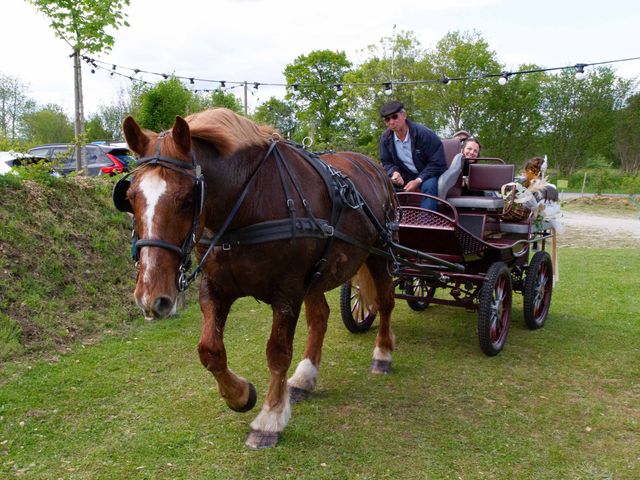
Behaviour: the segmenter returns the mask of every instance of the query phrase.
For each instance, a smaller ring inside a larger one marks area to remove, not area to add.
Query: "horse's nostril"
[[[152,308],[155,316],[160,318],[168,316],[171,312],[173,308],[173,302],[170,298],[165,296],[162,296],[155,299],[153,303]]]

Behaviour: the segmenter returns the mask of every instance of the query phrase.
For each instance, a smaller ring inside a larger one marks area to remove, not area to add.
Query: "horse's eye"
[[[183,210],[188,210],[192,207],[193,203],[193,199],[189,196],[180,200],[180,208]]]

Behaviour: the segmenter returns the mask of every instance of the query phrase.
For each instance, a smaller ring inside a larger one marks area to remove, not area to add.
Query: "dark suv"
[[[122,143],[90,143],[85,146],[88,169],[89,176],[104,175],[102,174],[112,175],[129,171],[129,164],[134,161],[126,145]],[[49,144],[31,148],[28,152],[29,154],[47,158],[56,165],[55,169],[63,174],[67,174],[76,171],[76,149],[74,144]]]

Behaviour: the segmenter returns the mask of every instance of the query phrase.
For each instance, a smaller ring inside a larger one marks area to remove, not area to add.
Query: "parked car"
[[[10,172],[14,172],[13,167],[26,165],[41,162],[48,161],[46,158],[32,154],[28,154],[12,151],[2,151],[0,154],[0,176]]]
[[[112,175],[129,171],[129,164],[134,161],[125,143],[90,143],[85,146],[88,169],[89,176],[104,175],[102,174]],[[28,152],[33,155],[45,157],[56,164],[56,168],[60,173],[67,174],[76,171],[76,158],[77,158],[75,145],[71,144],[49,144],[32,148]]]

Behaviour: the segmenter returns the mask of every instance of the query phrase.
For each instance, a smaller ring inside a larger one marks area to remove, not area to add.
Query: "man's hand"
[[[398,171],[395,171],[392,175],[391,177],[391,181],[394,185],[402,187],[404,185],[404,181],[402,177]]]
[[[420,187],[422,182],[420,178],[417,178],[413,180],[409,182],[408,182],[404,188],[404,191],[409,192],[420,192],[421,188]]]

